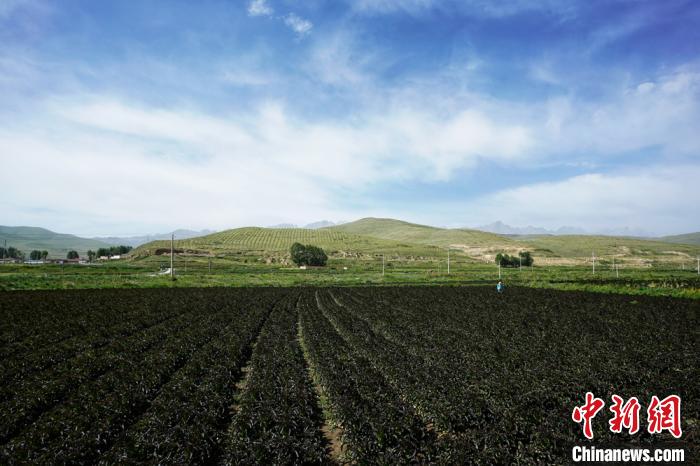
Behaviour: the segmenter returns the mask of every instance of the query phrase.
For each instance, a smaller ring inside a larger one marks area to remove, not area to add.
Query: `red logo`
[[[628,430],[629,434],[636,434],[639,430],[639,417],[640,405],[636,397],[631,397],[623,406],[623,399],[617,395],[612,395],[613,403],[609,410],[613,412],[614,416],[609,422],[611,432],[616,433],[621,433],[623,427]]]
[[[586,392],[586,403],[580,407],[575,407],[572,413],[572,418],[575,422],[579,423],[583,422],[583,431],[585,436],[589,439],[593,439],[592,424],[592,420],[603,407],[605,403],[602,399],[596,398],[594,396],[591,392]]]
[[[650,434],[658,434],[668,430],[676,439],[682,437],[680,408],[681,410],[681,398],[676,395],[671,395],[660,401],[657,396],[653,396],[647,410],[647,419],[648,425],[647,429]],[[639,415],[641,405],[636,397],[632,397],[625,402],[623,398],[613,393],[612,398],[613,404],[609,407],[614,416],[608,422],[611,433],[622,433],[625,428],[631,436],[640,430]],[[593,438],[592,422],[595,416],[601,411],[605,404],[603,400],[594,396],[592,392],[587,392],[585,405],[574,407],[572,414],[573,422],[582,423],[584,436],[589,439]]]
[[[681,400],[679,396],[675,395],[671,395],[660,401],[657,396],[653,396],[651,403],[647,409],[648,425],[648,432],[652,434],[659,433],[667,429],[675,438],[681,438],[682,432],[680,422],[680,410]]]

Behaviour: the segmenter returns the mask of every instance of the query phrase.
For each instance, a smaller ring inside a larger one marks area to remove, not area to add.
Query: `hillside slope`
[[[21,226],[17,227],[7,226],[0,226],[0,245],[3,245],[6,239],[8,247],[12,246],[22,251],[28,256],[32,250],[45,250],[49,252],[49,257],[58,258],[65,258],[68,251],[75,250],[84,257],[89,249],[96,250],[102,247],[109,247],[111,244],[101,241],[92,239],[82,238],[74,235],[57,233],[43,228]]]
[[[642,263],[653,261],[676,262],[693,260],[700,251],[700,247],[698,246],[627,237],[578,235],[560,235],[556,236],[548,235],[541,236],[530,235],[516,240],[535,246],[539,250],[551,252],[555,256],[565,258],[590,258],[594,252],[597,257],[612,260],[613,257],[624,259],[630,258]]]
[[[514,253],[532,246],[496,234],[468,229],[447,229],[411,223],[393,219],[381,218],[365,218],[357,221],[327,228],[329,230],[362,235],[377,238],[416,244],[421,244],[460,250],[473,257],[486,260],[490,260],[498,252]]]
[[[326,228],[318,229],[245,227],[216,233],[200,237],[175,241],[175,247],[196,253],[217,254],[253,254],[276,257],[286,256],[292,244],[297,242],[319,246],[332,256],[339,257],[352,257],[384,254],[405,257],[430,257],[442,254],[441,249],[428,245],[414,244],[353,234]],[[141,246],[132,252],[134,256],[155,255],[158,249],[166,249],[170,247],[170,241],[155,241]]]
[[[684,244],[696,245],[700,245],[700,232],[694,232],[696,233],[691,233],[679,235],[667,236],[658,238],[658,240],[671,243]]]

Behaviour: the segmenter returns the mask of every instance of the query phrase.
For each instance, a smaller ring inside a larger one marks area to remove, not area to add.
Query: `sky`
[[[660,235],[700,231],[700,1],[591,0],[441,0],[166,0],[80,1],[0,0],[0,224],[37,226],[84,236],[148,234],[182,228],[223,230],[242,226],[385,217],[447,227],[477,226],[500,220],[513,226],[578,227],[592,232],[628,228]]]

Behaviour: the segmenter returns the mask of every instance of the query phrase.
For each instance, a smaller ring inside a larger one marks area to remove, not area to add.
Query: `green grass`
[[[157,275],[158,269],[170,265],[166,257],[148,257],[132,261],[118,261],[92,266],[70,265],[0,265],[0,290],[96,288],[204,287],[217,286],[299,286],[412,285],[495,285],[498,279],[498,268],[490,264],[482,264],[462,259],[452,260],[449,276],[445,260],[387,260],[383,276],[381,259],[331,259],[327,267],[305,270],[277,264],[267,264],[255,258],[213,258],[210,272],[208,257],[176,257],[176,281],[171,281],[169,276]],[[542,266],[522,269],[501,269],[501,275],[507,286],[525,286],[541,288],[571,289],[610,293],[654,295],[700,298],[700,276],[693,270],[664,267],[636,268],[620,269],[618,278],[610,267],[599,268],[594,276],[588,267]]]

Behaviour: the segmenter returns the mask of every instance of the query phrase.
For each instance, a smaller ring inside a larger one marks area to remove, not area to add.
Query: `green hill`
[[[75,250],[82,256],[86,256],[88,249],[96,250],[102,247],[109,247],[110,244],[100,241],[92,239],[81,238],[75,235],[58,233],[42,228],[21,226],[17,227],[5,226],[0,226],[0,246],[4,245],[6,239],[8,247],[12,246],[22,251],[28,256],[32,250],[45,250],[49,252],[49,257],[58,258],[65,258],[68,251]]]
[[[175,241],[175,248],[194,253],[217,254],[241,254],[260,255],[281,258],[287,254],[292,244],[296,242],[315,245],[321,247],[332,257],[353,257],[385,254],[403,257],[433,257],[444,253],[440,249],[429,245],[415,244],[348,233],[330,229],[274,228],[246,227],[216,233],[200,237]],[[131,254],[138,257],[167,252],[170,245],[170,241],[154,241],[136,248]]]
[[[473,257],[482,259],[489,260],[499,252],[507,252],[512,253],[530,246],[506,237],[491,233],[468,229],[447,229],[411,223],[398,220],[382,218],[365,218],[357,221],[326,228],[327,230],[338,231],[388,240],[417,244],[421,244],[460,250]]]
[[[238,255],[262,257],[270,261],[286,261],[290,246],[295,242],[320,246],[332,257],[369,257],[383,254],[405,258],[428,258],[445,257],[447,247],[479,261],[492,262],[498,252],[513,254],[523,250],[531,250],[537,264],[584,264],[595,250],[597,258],[610,260],[614,257],[641,265],[647,264],[651,261],[678,262],[688,260],[700,252],[699,246],[622,237],[574,235],[549,236],[506,237],[491,233],[467,229],[447,229],[382,218],[366,218],[354,222],[320,229],[247,227],[229,230],[200,237],[176,241],[176,249],[193,254]],[[167,253],[170,247],[169,241],[155,241],[138,247],[132,254],[141,257]]]
[[[685,234],[679,235],[668,236],[657,238],[661,241],[672,243],[685,244],[696,245],[700,245],[700,232],[696,232],[694,233]]]
[[[538,236],[533,234],[518,240],[526,244],[534,246],[538,249],[550,251],[554,256],[562,258],[581,259],[588,259],[594,252],[597,257],[612,260],[613,257],[624,259],[634,259],[640,262],[647,262],[653,260],[659,260],[667,262],[677,262],[694,258],[700,251],[700,247],[691,245],[673,243],[656,240],[649,240],[627,237],[580,235],[546,235]]]
[[[519,247],[518,243],[508,238],[491,233],[467,229],[447,229],[410,223],[398,220],[381,218],[365,218],[357,221],[331,227],[325,229],[391,240],[402,241],[411,243],[432,245],[441,247],[466,245],[467,246],[485,246],[492,247],[496,245]]]

